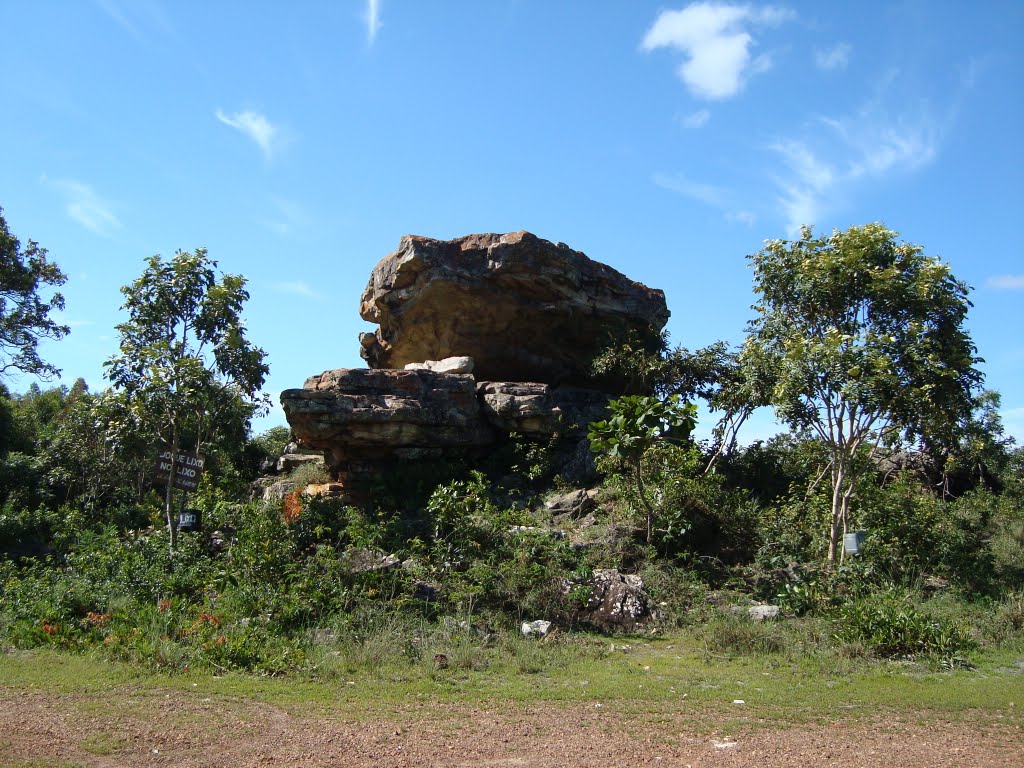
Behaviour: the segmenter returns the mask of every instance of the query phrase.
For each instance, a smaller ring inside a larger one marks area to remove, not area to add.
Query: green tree
[[[664,400],[652,396],[626,395],[609,403],[609,419],[590,423],[588,435],[592,451],[625,468],[633,484],[646,517],[646,537],[649,544],[652,540],[656,510],[649,496],[647,485],[648,466],[644,458],[659,444],[670,441],[681,442],[687,440],[696,422],[696,407],[692,404],[684,404],[678,395],[671,395]]]
[[[614,342],[592,361],[595,376],[608,376],[627,383],[626,391],[654,395],[663,400],[671,396],[677,396],[688,403],[700,398],[706,402],[710,410],[721,414],[713,432],[714,439],[703,472],[708,474],[720,457],[733,449],[739,428],[757,405],[746,381],[738,353],[721,340],[694,351],[681,346],[670,347],[667,331],[657,335],[651,334],[645,337],[632,333]]]
[[[934,439],[938,431],[952,432],[969,421],[975,403],[974,392],[982,380],[975,348],[964,325],[969,306],[967,285],[955,279],[946,263],[924,254],[920,246],[896,242],[897,234],[876,222],[816,238],[807,226],[797,241],[772,240],[750,259],[754,267],[757,317],[750,323],[742,357],[753,392],[794,429],[816,433],[828,450],[832,492],[828,561],[834,563],[849,515],[858,475],[865,470],[857,454],[872,445]]]
[[[48,379],[60,373],[55,366],[42,360],[38,352],[39,339],[61,339],[69,332],[69,328],[56,322],[49,313],[65,308],[63,296],[58,292],[53,293],[47,301],[40,297],[40,289],[45,286],[61,286],[67,279],[56,264],[47,261],[47,251],[30,239],[23,249],[19,240],[10,232],[0,207],[0,377],[14,370]]]
[[[129,319],[116,327],[120,335],[120,353],[105,363],[109,380],[126,394],[136,422],[159,437],[169,449],[171,467],[184,446],[198,451],[224,429],[229,413],[247,420],[265,406],[266,399],[258,395],[268,372],[264,351],[248,342],[240,313],[248,297],[244,277],[228,274],[217,275],[217,263],[209,258],[205,248],[193,252],[179,251],[167,261],[158,255],[149,258],[143,275],[122,290]],[[173,513],[172,471],[165,488],[165,510],[172,548],[176,545],[176,525]],[[246,405],[239,414],[238,403]]]

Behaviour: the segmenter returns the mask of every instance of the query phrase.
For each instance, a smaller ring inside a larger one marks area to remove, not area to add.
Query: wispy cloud
[[[67,214],[74,220],[96,234],[108,238],[123,225],[114,213],[110,204],[105,200],[89,185],[73,179],[49,179],[44,175],[41,179],[43,183],[57,189],[65,199]]]
[[[776,182],[780,190],[779,203],[786,218],[788,231],[794,235],[803,224],[814,224],[818,221],[822,205],[821,199],[832,187],[836,174],[832,167],[818,158],[812,150],[803,142],[792,140],[774,143],[768,147],[782,157],[788,172],[777,177]]]
[[[754,225],[757,221],[757,216],[754,212],[746,210],[738,210],[726,213],[726,218],[728,221],[732,221],[744,224],[748,226]]]
[[[367,0],[367,4],[365,14],[365,19],[367,27],[367,43],[372,46],[376,39],[378,33],[382,26],[380,18],[382,0]]]
[[[820,69],[825,70],[840,70],[844,69],[848,66],[852,47],[847,43],[840,43],[828,49],[819,49],[815,51],[814,57],[816,66]]]
[[[671,174],[663,173],[656,173],[652,178],[653,183],[660,188],[679,194],[705,204],[722,212],[726,221],[742,223],[748,225],[753,224],[757,218],[755,214],[748,210],[734,210],[733,192],[726,187],[698,182],[680,173]]]
[[[309,284],[303,281],[286,281],[275,284],[275,288],[281,292],[291,294],[306,298],[319,300],[324,297],[312,288]]]
[[[308,228],[310,220],[302,206],[294,201],[278,197],[272,197],[270,201],[275,210],[271,217],[267,219],[265,223],[268,228],[280,235],[284,236],[293,234],[298,230]]]
[[[986,286],[999,290],[1024,290],[1024,274],[1018,275],[1003,275],[990,277],[986,282]]]
[[[281,136],[280,129],[269,121],[263,114],[253,111],[245,111],[228,114],[217,108],[215,115],[220,122],[239,131],[257,144],[267,159],[272,157]]]
[[[132,0],[128,2],[121,0],[97,0],[97,4],[104,13],[137,41],[141,43],[148,43],[147,31],[154,29],[164,36],[173,35],[173,27],[161,4],[152,0]]]
[[[933,117],[925,105],[919,105],[914,113],[905,113],[894,116],[875,102],[870,102],[855,113],[837,118],[821,116],[802,135],[771,142],[767,148],[781,158],[784,169],[773,174],[780,193],[778,201],[786,218],[788,231],[794,235],[803,224],[814,225],[840,194],[846,194],[855,184],[884,181],[894,174],[915,172],[933,162],[941,144],[943,121]]]
[[[752,59],[751,48],[756,42],[748,28],[780,25],[796,17],[793,11],[771,6],[758,9],[751,6],[708,2],[697,2],[677,11],[664,11],[659,14],[642,41],[642,49],[649,51],[664,47],[682,52],[684,59],[678,70],[678,75],[693,95],[707,100],[720,100],[732,97],[740,91],[749,75],[768,70],[772,66],[771,58],[765,54]]]
[[[725,203],[727,192],[724,188],[717,186],[693,181],[682,174],[672,174],[656,173],[653,178],[654,183],[661,188],[672,191],[716,207],[722,207]]]
[[[711,116],[710,110],[706,109],[702,109],[679,118],[679,122],[683,127],[693,129],[700,128],[708,122]]]

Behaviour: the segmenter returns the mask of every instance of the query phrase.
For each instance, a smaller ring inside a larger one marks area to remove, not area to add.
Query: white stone
[[[748,615],[751,620],[758,622],[775,619],[780,615],[780,610],[779,606],[771,605],[758,605],[752,606],[748,609]]]
[[[474,362],[473,358],[466,356],[454,356],[438,360],[429,360],[419,363],[409,363],[405,365],[404,370],[426,370],[439,373],[460,374],[468,374],[472,373],[474,366]]]
[[[550,621],[540,620],[529,622],[523,622],[521,626],[521,632],[524,637],[532,637],[543,638],[547,636],[552,625]]]

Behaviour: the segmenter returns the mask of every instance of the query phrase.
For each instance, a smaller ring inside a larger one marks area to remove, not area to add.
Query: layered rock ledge
[[[336,369],[309,378],[302,389],[285,390],[280,399],[296,441],[302,449],[322,451],[330,475],[357,496],[362,479],[397,461],[477,454],[505,440],[511,432],[537,439],[564,438],[567,464],[578,452],[577,447],[585,441],[586,425],[603,415],[610,396],[600,391],[527,382],[477,382],[471,374],[443,373],[429,370]]]

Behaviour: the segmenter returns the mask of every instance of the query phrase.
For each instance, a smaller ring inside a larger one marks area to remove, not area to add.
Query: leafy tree
[[[651,543],[656,511],[649,497],[646,480],[647,469],[643,459],[659,443],[670,441],[680,442],[688,438],[696,422],[696,407],[692,404],[683,404],[678,395],[672,395],[664,400],[652,396],[626,395],[609,403],[610,418],[590,424],[588,436],[593,451],[624,467],[632,481],[646,516],[646,540]]]
[[[216,273],[217,263],[209,258],[205,248],[193,252],[179,251],[167,261],[158,255],[149,258],[143,275],[122,290],[129,319],[116,327],[120,335],[120,353],[105,363],[109,380],[126,394],[136,422],[159,437],[169,447],[171,468],[184,445],[198,451],[229,426],[241,420],[247,422],[267,401],[258,395],[269,369],[264,360],[264,351],[248,342],[240,313],[249,296],[242,276]],[[173,549],[176,543],[176,528],[172,507],[172,470],[165,489],[165,511]]]
[[[654,394],[663,400],[675,395],[688,403],[700,397],[711,410],[722,414],[714,430],[714,443],[710,452],[712,457],[703,470],[706,475],[721,456],[733,448],[738,430],[757,405],[749,390],[738,355],[722,340],[693,351],[681,346],[670,347],[667,332],[662,332],[651,342],[652,334],[644,338],[633,332],[612,344],[593,361],[593,373],[598,376],[610,376],[627,383],[627,392]]]
[[[967,285],[955,279],[946,263],[924,254],[920,246],[896,242],[897,235],[877,222],[816,238],[807,226],[797,241],[772,240],[752,257],[757,316],[750,324],[742,355],[752,392],[773,406],[778,416],[795,429],[816,433],[828,450],[832,492],[828,561],[835,562],[850,510],[858,474],[865,470],[857,461],[858,452],[874,443],[934,439],[939,431],[952,432],[970,418],[982,375],[975,366],[980,360],[964,324],[969,306]]]
[[[10,231],[0,208],[0,377],[12,369],[44,378],[49,378],[60,373],[56,367],[42,360],[38,352],[39,339],[61,339],[69,332],[69,328],[54,321],[49,313],[64,309],[64,297],[59,293],[53,293],[48,301],[40,297],[39,291],[44,286],[61,286],[67,279],[57,265],[47,260],[47,251],[34,241],[29,240],[23,250],[21,243]]]

